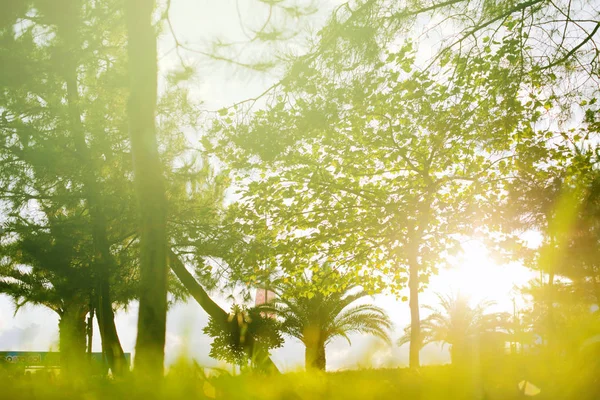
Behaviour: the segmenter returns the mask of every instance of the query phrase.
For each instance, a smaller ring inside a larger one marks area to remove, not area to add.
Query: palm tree
[[[83,235],[65,235],[73,229],[63,232],[58,223],[53,223],[49,233],[41,229],[27,232],[22,232],[17,240],[0,247],[4,257],[0,263],[0,293],[12,297],[18,310],[27,303],[48,307],[59,315],[59,344],[64,368],[69,372],[82,368],[85,359],[86,337],[86,315],[90,310],[90,295],[93,291],[93,280],[89,274],[90,267],[86,261],[87,257]]]
[[[389,343],[388,331],[392,326],[391,320],[383,309],[371,304],[351,305],[359,300],[369,295],[357,285],[346,285],[341,291],[320,291],[319,288],[324,288],[323,282],[313,276],[310,283],[314,291],[297,290],[298,286],[293,287],[289,285],[282,290],[277,290],[279,296],[272,302],[263,306],[265,311],[274,313],[283,319],[282,329],[285,334],[298,339],[305,345],[305,365],[307,369],[326,370],[326,360],[325,347],[336,337],[344,337],[351,346],[349,334],[358,333],[373,335]]]
[[[8,233],[0,245],[0,293],[11,297],[14,301],[17,311],[26,304],[39,305],[49,308],[59,316],[59,344],[62,365],[67,372],[81,372],[80,368],[86,364],[86,335],[90,332],[93,310],[98,308],[98,289],[93,267],[94,259],[92,241],[88,228],[88,220],[82,211],[82,206],[70,208],[53,205],[43,204],[38,215],[46,219],[40,224],[36,224],[32,221],[14,221],[6,225]],[[135,298],[137,293],[135,257],[130,254],[128,249],[117,253],[121,261],[119,268],[111,272],[114,292],[111,307],[126,305]],[[91,317],[86,324],[88,312]]]
[[[450,352],[452,363],[457,364],[464,362],[467,356],[472,353],[473,347],[477,345],[484,339],[489,343],[502,343],[510,317],[509,313],[486,313],[487,309],[495,303],[488,301],[483,301],[472,307],[467,297],[459,295],[445,295],[437,294],[439,305],[435,307],[429,306],[423,308],[430,310],[431,314],[421,322],[422,345],[435,342],[439,342],[450,345]],[[405,328],[405,334],[398,340],[398,346],[410,342],[411,325]]]

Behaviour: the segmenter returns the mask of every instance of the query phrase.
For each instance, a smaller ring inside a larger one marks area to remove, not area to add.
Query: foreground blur
[[[478,365],[459,367],[451,365],[424,367],[418,370],[402,369],[368,369],[327,373],[307,373],[301,372],[270,376],[247,373],[235,376],[226,371],[205,369],[192,362],[181,360],[170,369],[160,390],[148,393],[147,386],[139,376],[131,376],[123,381],[100,377],[66,377],[49,370],[40,370],[34,373],[22,370],[5,368],[0,376],[3,398],[30,399],[105,399],[109,398],[210,399],[432,399],[521,399],[525,398],[546,399],[597,399],[600,395],[597,364],[593,369],[588,363],[583,369],[584,358],[570,363],[559,362],[556,356],[540,354],[536,356],[501,356],[480,359]],[[597,354],[592,359],[598,359]]]

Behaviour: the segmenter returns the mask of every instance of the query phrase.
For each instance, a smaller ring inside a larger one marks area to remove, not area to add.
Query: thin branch
[[[561,58],[539,69],[543,71],[556,66],[564,62],[570,58],[574,54],[589,41],[592,40],[593,37],[600,28],[600,22],[598,22],[593,30],[585,39],[572,49],[568,52]]]

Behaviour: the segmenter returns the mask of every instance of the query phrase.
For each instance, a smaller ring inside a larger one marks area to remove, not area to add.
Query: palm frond
[[[435,342],[452,345],[463,342],[483,333],[497,332],[505,328],[508,318],[506,313],[486,313],[487,309],[496,303],[489,301],[483,301],[474,306],[470,306],[468,297],[458,294],[436,294],[439,303],[435,306],[423,306],[432,313],[420,322],[422,345]],[[409,343],[411,339],[411,328],[409,324],[404,330],[404,334],[396,341],[399,346]]]
[[[358,286],[347,285],[344,292],[318,293],[310,297],[302,296],[292,290],[288,292],[281,290],[279,297],[263,309],[267,312],[272,312],[283,320],[283,328],[285,333],[304,341],[304,336],[308,329],[319,329],[320,340],[327,344],[332,338],[339,336],[344,338],[351,344],[349,333],[359,333],[373,335],[380,338],[389,343],[390,339],[388,332],[392,326],[390,319],[382,308],[369,304],[362,304],[351,307],[354,302],[368,296],[367,292],[360,290]]]

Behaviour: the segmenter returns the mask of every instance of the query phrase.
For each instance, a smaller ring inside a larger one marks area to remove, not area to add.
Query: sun
[[[470,240],[462,245],[462,253],[451,262],[449,267],[441,269],[438,275],[431,277],[429,293],[438,293],[445,294],[450,293],[466,295],[475,303],[486,300],[495,302],[497,308],[508,311],[512,309],[514,300],[522,304],[522,299],[518,292],[518,287],[524,285],[535,275],[520,263],[512,263],[500,265],[490,257],[490,253],[484,244],[476,240]]]

